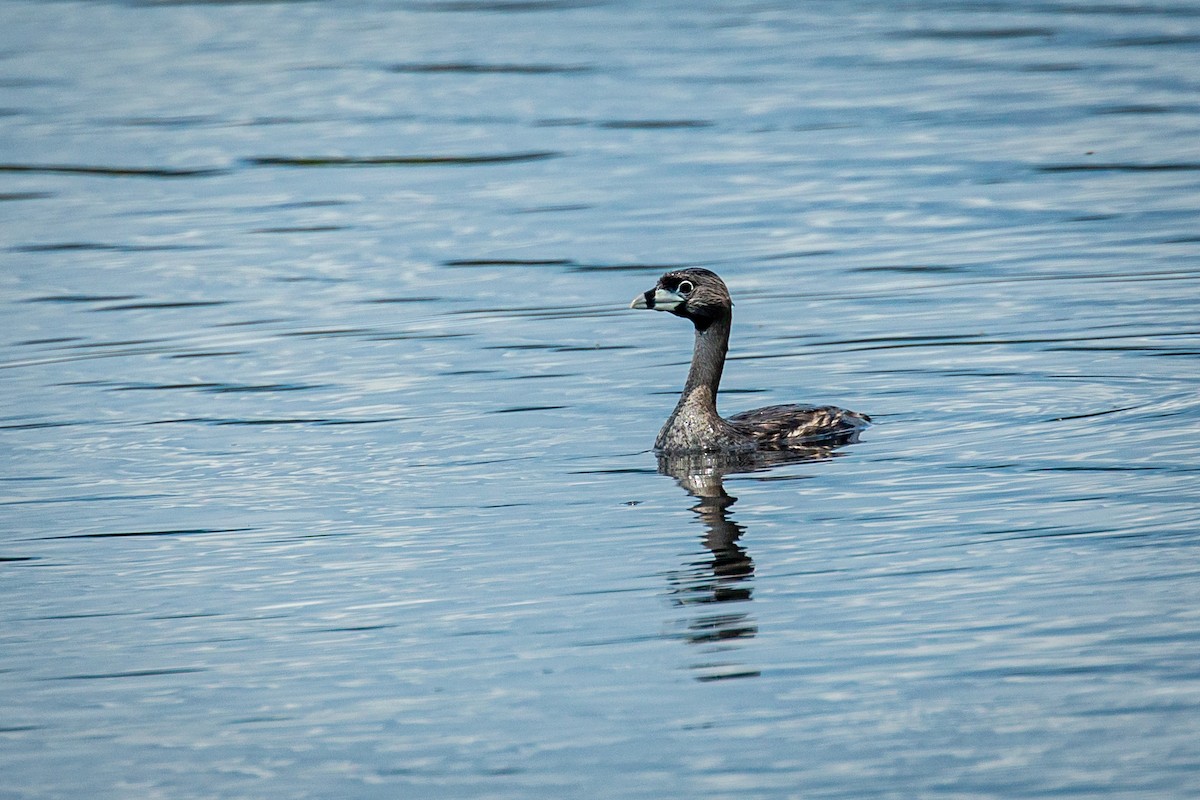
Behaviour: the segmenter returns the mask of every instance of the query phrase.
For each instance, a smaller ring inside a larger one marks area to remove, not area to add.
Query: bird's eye
[[[682,295],[688,295],[693,291],[694,285],[689,281],[685,280],[678,283],[677,292]]]

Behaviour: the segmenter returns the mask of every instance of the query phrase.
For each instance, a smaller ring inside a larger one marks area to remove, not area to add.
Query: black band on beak
[[[645,291],[643,296],[644,296],[647,309],[654,309],[655,305],[655,289]]]

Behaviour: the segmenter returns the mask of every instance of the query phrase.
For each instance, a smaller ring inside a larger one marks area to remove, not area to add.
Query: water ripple
[[[387,71],[401,73],[500,74],[535,75],[574,74],[593,71],[594,67],[587,65],[531,64],[460,62],[415,62],[417,63],[396,64],[386,67]]]
[[[219,168],[125,167],[76,164],[42,164],[0,163],[0,172],[18,173],[69,174],[89,176],[110,177],[181,178],[209,177],[227,174],[228,170]]]
[[[539,161],[563,157],[564,153],[553,151],[529,151],[523,152],[488,154],[365,156],[360,157],[338,156],[319,156],[305,157],[271,156],[251,157],[243,159],[243,163],[253,166],[279,166],[309,168],[336,167],[426,166],[442,166],[503,164]]]
[[[93,539],[143,537],[155,537],[164,536],[169,537],[232,533],[247,532],[253,528],[191,528],[189,529],[178,529],[143,531],[123,531],[64,535],[41,537],[47,539]]]
[[[210,249],[202,245],[162,244],[117,244],[93,242],[57,242],[54,243],[19,245],[10,248],[12,252],[35,253],[47,253],[80,251],[137,253],[142,252],[173,251],[189,251]]]
[[[407,6],[416,11],[463,13],[483,12],[508,13],[520,13],[568,10],[591,7],[603,4],[603,0],[429,0],[425,2],[411,2]]]
[[[1097,172],[1126,172],[1130,173],[1179,172],[1189,172],[1200,171],[1200,162],[1150,163],[1104,162],[1100,163],[1068,163],[1040,165],[1035,168],[1038,172],[1049,173]]]

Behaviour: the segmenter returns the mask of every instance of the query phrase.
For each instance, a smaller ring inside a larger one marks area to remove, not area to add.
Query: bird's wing
[[[789,404],[770,406],[751,410],[729,417],[727,421],[738,430],[757,439],[761,444],[786,447],[794,444],[851,437],[868,424],[869,418],[864,415],[833,406],[813,406]]]

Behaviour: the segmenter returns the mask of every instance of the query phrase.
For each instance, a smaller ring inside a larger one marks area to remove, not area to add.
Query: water
[[[1200,458],[1200,236],[1200,14],[1191,3],[638,4],[612,2],[0,3],[1,533],[0,798],[119,797],[1182,797],[1200,794]],[[738,304],[722,408],[829,401],[872,414],[877,424],[838,453],[755,472],[664,469],[648,449],[684,378],[691,334],[680,320],[625,309],[668,265],[705,265],[727,278]]]

